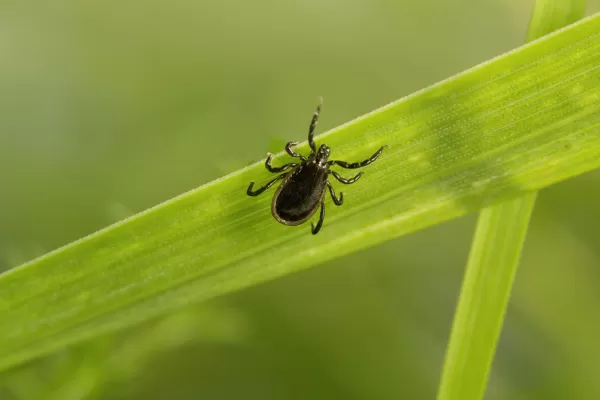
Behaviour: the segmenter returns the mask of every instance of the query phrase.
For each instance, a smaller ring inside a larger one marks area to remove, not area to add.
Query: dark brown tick
[[[324,204],[326,187],[328,189],[335,205],[339,206],[343,205],[343,192],[338,198],[328,178],[330,174],[343,184],[353,184],[363,175],[363,171],[348,180],[329,168],[334,165],[349,169],[353,169],[363,167],[372,163],[380,156],[386,146],[382,147],[369,158],[361,162],[349,163],[337,160],[329,160],[331,150],[327,145],[321,144],[317,150],[314,140],[314,131],[317,124],[322,102],[322,98],[313,116],[309,127],[308,140],[311,152],[308,158],[292,150],[299,142],[290,142],[286,144],[285,149],[290,156],[301,159],[301,163],[288,163],[276,168],[271,165],[272,155],[269,153],[264,165],[269,172],[276,173],[285,172],[253,192],[254,182],[251,182],[247,190],[248,196],[258,196],[277,182],[283,180],[274,195],[271,208],[274,218],[282,224],[292,226],[299,225],[307,221],[316,211],[320,207],[320,217],[316,226],[312,223],[312,234],[317,234],[321,228],[324,220],[325,208]]]

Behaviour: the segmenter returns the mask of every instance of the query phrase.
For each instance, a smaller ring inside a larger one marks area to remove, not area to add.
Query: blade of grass
[[[0,370],[74,342],[151,318],[185,305],[227,293],[310,266],[463,215],[600,167],[600,16],[595,16],[364,116],[317,138],[333,146],[335,158],[353,160],[363,159],[385,143],[391,145],[377,162],[365,169],[365,177],[347,189],[345,206],[333,208],[327,201],[328,212],[322,232],[312,237],[307,224],[296,228],[281,226],[270,217],[269,194],[252,199],[244,194],[249,181],[265,182],[270,177],[260,162],[158,206],[26,264],[0,276]],[[284,162],[280,154],[274,163]],[[306,142],[298,150],[306,152]]]
[[[535,40],[543,36],[560,29],[579,20],[584,16],[586,4],[585,0],[536,0],[532,14],[526,40],[528,42]]]
[[[451,400],[455,399],[476,400],[483,397],[488,375],[496,344],[500,331],[513,280],[533,207],[535,203],[536,193],[531,193],[522,197],[482,211],[478,220],[476,233],[469,258],[447,352],[438,396],[438,400]]]
[[[536,193],[532,192],[503,204],[484,209],[479,218],[463,283],[446,355],[437,400],[469,399],[477,400],[483,397],[505,314],[528,225],[535,203]],[[582,18],[585,10],[585,0],[537,0],[535,6],[529,28],[527,40],[534,40]]]

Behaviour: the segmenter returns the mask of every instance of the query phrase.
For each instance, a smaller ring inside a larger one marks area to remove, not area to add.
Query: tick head
[[[323,144],[319,146],[315,159],[315,160],[319,165],[323,165],[327,163],[329,157],[331,152],[331,150],[327,145]]]

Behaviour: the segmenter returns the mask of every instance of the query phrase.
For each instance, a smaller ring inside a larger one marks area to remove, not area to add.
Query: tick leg
[[[316,127],[320,113],[321,107],[323,100],[321,96],[319,99],[319,103],[316,110],[313,115],[309,129],[308,140],[310,148],[311,148],[312,154],[315,154],[317,150],[316,151],[316,146],[314,140],[314,131]]]
[[[271,164],[272,159],[273,155],[269,153],[267,158],[265,162],[265,166],[268,171],[274,173],[282,172],[290,168],[295,167],[299,164],[295,163],[289,163],[279,167],[273,167]]]
[[[347,184],[351,184],[356,182],[363,174],[363,172],[359,172],[357,175],[352,178],[348,179],[341,176],[336,172],[332,170],[330,172],[336,179],[342,183]]]
[[[369,158],[361,162],[349,163],[348,163],[344,161],[335,160],[329,161],[329,165],[338,165],[344,168],[353,169],[363,167],[368,165],[375,161],[381,154],[386,146],[383,146],[374,154]]]
[[[328,180],[326,183],[328,187],[329,191],[335,205],[340,206],[343,204],[343,192],[340,192],[340,196],[341,197],[337,198],[334,190],[330,182]]]
[[[252,196],[257,196],[259,195],[272,186],[279,180],[283,179],[287,174],[282,174],[268,182],[266,185],[260,188],[255,191],[252,190],[254,183],[255,182],[251,182],[247,190],[247,195]]]
[[[319,220],[316,226],[311,222],[312,232],[313,235],[316,235],[320,230],[322,226],[324,219],[325,212],[324,207],[325,209],[324,202],[323,200],[321,204],[320,216]]]
[[[298,144],[298,142],[288,142],[285,147],[285,150],[291,157],[295,157],[299,158],[303,161],[307,161],[307,159],[302,155],[293,151],[292,148]]]

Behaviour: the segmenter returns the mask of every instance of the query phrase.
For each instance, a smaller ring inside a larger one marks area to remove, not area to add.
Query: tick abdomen
[[[292,172],[284,180],[280,186],[274,197],[272,205],[272,211],[273,215],[279,222],[289,225],[297,225],[303,223],[314,214],[322,200],[327,179],[327,169],[318,166],[314,163],[309,163]]]

